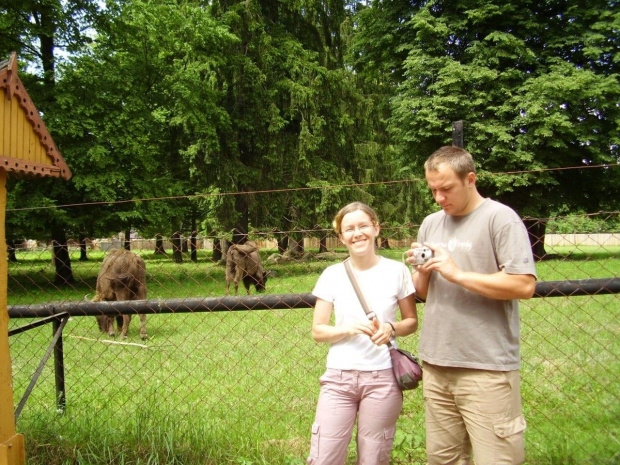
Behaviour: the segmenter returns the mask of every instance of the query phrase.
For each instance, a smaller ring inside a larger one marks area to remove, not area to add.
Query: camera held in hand
[[[413,253],[411,257],[413,258],[412,265],[422,265],[426,263],[430,259],[433,257],[433,250],[428,247],[421,247],[413,249]]]

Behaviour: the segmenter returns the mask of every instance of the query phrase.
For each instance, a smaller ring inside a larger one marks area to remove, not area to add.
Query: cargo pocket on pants
[[[307,462],[310,465],[314,463],[317,458],[318,460],[319,454],[320,430],[320,423],[313,423],[312,428],[312,432],[310,452]]]
[[[384,463],[388,465],[391,457],[391,451],[392,451],[395,434],[395,426],[393,427],[384,429],[384,433],[383,442],[381,446],[380,461],[381,465]]]
[[[495,424],[494,427],[495,434],[499,437],[503,439],[507,438],[515,434],[522,433],[526,428],[526,424],[524,416],[520,414],[520,416],[508,421],[503,422]]]
[[[521,464],[524,460],[524,440],[523,433],[526,428],[526,422],[524,416],[521,415],[513,419],[506,421],[500,422],[494,425],[494,431],[497,436],[505,441],[508,451],[508,455],[514,460],[510,463],[517,464]]]

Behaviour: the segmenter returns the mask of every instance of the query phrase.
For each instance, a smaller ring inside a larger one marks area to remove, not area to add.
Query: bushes
[[[549,234],[567,234],[608,233],[620,231],[620,226],[617,215],[605,215],[598,214],[594,216],[581,214],[571,214],[561,217],[556,217],[548,222],[546,232]]]

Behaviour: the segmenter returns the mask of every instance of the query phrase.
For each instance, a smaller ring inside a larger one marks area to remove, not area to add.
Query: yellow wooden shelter
[[[7,291],[7,250],[5,230],[6,198],[6,182],[8,173],[16,173],[21,176],[61,177],[67,180],[71,177],[71,173],[58,150],[39,113],[18,76],[16,54],[12,53],[8,60],[0,61],[0,465],[25,465],[26,461],[23,435],[16,433],[14,413],[11,360],[9,351],[8,332]]]

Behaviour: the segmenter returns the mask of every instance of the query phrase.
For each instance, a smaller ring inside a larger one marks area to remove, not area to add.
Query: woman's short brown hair
[[[367,214],[370,218],[372,222],[375,226],[379,225],[379,221],[377,213],[371,207],[366,204],[362,202],[357,201],[351,203],[340,209],[340,210],[336,215],[332,223],[333,227],[337,234],[341,234],[341,226],[343,218],[346,214],[359,210]]]

